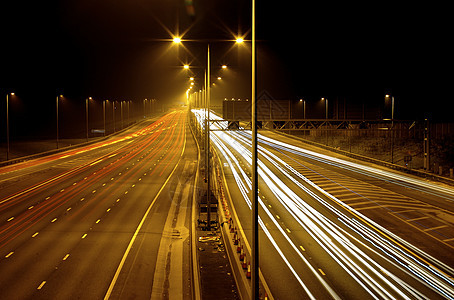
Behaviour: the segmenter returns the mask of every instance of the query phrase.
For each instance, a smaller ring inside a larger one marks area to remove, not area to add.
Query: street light
[[[86,97],[86,140],[88,143],[88,139],[89,135],[88,130],[89,125],[88,124],[88,110],[89,104],[88,106],[89,102],[87,101],[92,100],[92,97],[88,97],[87,99]]]
[[[211,208],[210,197],[211,194],[210,189],[210,163],[209,159],[210,143],[210,102],[211,98],[210,91],[211,87],[210,76],[210,66],[211,62],[210,57],[210,45],[208,42],[207,47],[207,66],[205,76],[205,88],[206,110],[205,115],[206,141],[206,145],[205,149],[206,157],[205,156],[206,164],[205,169],[206,175],[205,177],[207,181],[207,230],[210,230],[211,226],[211,219],[210,212]],[[242,43],[244,40],[240,37],[236,38],[236,43]],[[186,70],[189,70],[189,65],[186,64],[182,67]],[[221,68],[226,70],[227,66],[226,65],[222,65]],[[219,81],[222,77],[217,77]]]
[[[306,101],[303,99],[298,100],[303,103],[303,119],[306,119]]]
[[[59,149],[59,98],[63,98],[63,95],[58,95],[56,98],[56,148]]]
[[[180,42],[181,44],[181,38],[179,37],[174,37],[173,39],[173,43],[179,44]]]
[[[106,101],[107,101],[109,100],[104,100],[103,103],[103,121],[104,137],[106,134]]]
[[[10,148],[9,131],[9,95],[13,96],[16,94],[13,92],[12,92],[8,94],[7,92],[6,97],[6,113],[7,133],[6,131],[7,139],[7,151],[6,160],[9,160],[10,152]]]
[[[389,96],[391,95],[387,94],[385,96],[385,101],[389,101],[391,98],[391,163],[395,162],[394,161],[393,157],[394,157],[393,153],[394,147],[394,129],[393,131],[394,123],[394,96]]]
[[[394,96],[389,96],[391,95],[387,94],[385,96],[385,101],[389,101],[391,98],[391,121],[395,120],[394,119]]]
[[[241,37],[237,37],[235,41],[236,41],[236,43],[240,44],[244,42],[244,39]]]
[[[325,118],[328,119],[328,99],[326,98],[321,98],[322,101],[325,101]]]

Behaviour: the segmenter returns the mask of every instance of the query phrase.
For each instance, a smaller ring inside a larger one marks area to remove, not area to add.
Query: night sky
[[[10,1],[0,4],[1,17],[0,100],[10,91],[23,95],[16,112],[25,115],[30,122],[39,121],[43,127],[54,121],[55,95],[62,93],[73,101],[83,103],[85,98],[141,101],[145,98],[155,98],[162,103],[168,104],[181,102],[188,85],[189,74],[195,76],[199,86],[205,65],[206,45],[209,40],[211,46],[213,76],[222,75],[223,79],[213,91],[214,102],[226,98],[248,98],[250,94],[250,44],[235,46],[232,40],[239,34],[250,40],[250,1],[193,0],[195,15],[190,13],[183,0],[162,1],[154,0],[66,0],[62,1]],[[452,31],[449,22],[448,7],[438,3],[422,2],[403,5],[396,1],[360,2],[269,1],[257,0],[258,78],[258,94],[275,99],[304,99],[315,103],[322,97],[333,99],[347,99],[347,104],[369,103],[376,108],[382,106],[384,93],[392,93],[396,100],[396,118],[417,119],[429,117],[435,120],[453,120],[447,107],[452,99]],[[176,46],[169,43],[173,35],[182,35],[184,46]],[[191,63],[191,71],[182,71],[182,63]],[[226,63],[230,68],[224,74],[218,67]],[[3,121],[5,110],[3,103],[0,110]]]

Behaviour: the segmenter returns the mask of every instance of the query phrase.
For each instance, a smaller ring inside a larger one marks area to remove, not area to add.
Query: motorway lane
[[[398,180],[394,178],[378,177],[374,174],[366,174],[361,171],[333,164],[328,161],[322,163],[314,157],[291,151],[291,149],[278,147],[268,147],[276,154],[281,156],[286,163],[310,180],[341,201],[392,231],[396,234],[422,249],[450,266],[454,266],[454,258],[452,254],[454,250],[454,215],[452,203],[454,202],[453,188],[444,184],[424,181],[431,189],[420,187],[414,184],[410,184],[404,181],[407,176],[413,181],[422,181],[422,179],[407,175]],[[303,144],[292,138],[266,131],[265,136],[279,140],[295,146],[301,147]],[[313,150],[311,146],[303,145],[305,149]],[[372,168],[378,168],[370,164],[364,164]],[[345,157],[335,156],[341,159],[346,159]],[[402,176],[398,172],[395,176]],[[385,173],[391,171],[384,169]]]
[[[272,260],[261,258],[262,271],[275,297],[281,299],[289,299],[288,290],[290,289],[303,298],[327,298],[320,293],[323,289],[334,298],[362,298],[366,297],[391,298],[432,298],[449,297],[453,296],[452,270],[412,245],[409,244],[340,202],[334,197],[296,171],[278,157],[262,148],[260,152],[260,187],[262,228],[266,234],[269,241],[276,241],[275,251],[282,251],[283,255],[269,255],[266,239],[262,239],[261,250],[263,256],[276,258]],[[215,146],[224,156],[224,163],[234,170],[227,180],[231,191],[236,189],[243,192],[234,193],[233,199],[242,223],[248,228],[249,208],[244,208],[244,203],[248,201],[249,174],[240,175],[249,169],[250,157],[250,142],[246,134],[218,132],[213,133]],[[275,271],[284,268],[292,270],[293,275],[284,277]],[[300,285],[300,289],[295,289],[292,283],[296,279]],[[239,160],[243,162],[235,166],[230,162]],[[269,265],[275,265],[273,270],[267,269]],[[300,269],[306,263],[306,269]],[[312,274],[312,280],[306,277]],[[229,151],[236,154],[225,154]]]
[[[25,170],[10,170],[1,177],[3,186],[0,207],[0,294],[6,299],[49,298],[100,298],[104,297],[132,236],[144,214],[180,159],[185,139],[185,111],[175,111],[140,129],[106,141],[60,154],[52,159],[24,166]],[[25,177],[35,173],[38,178],[27,187],[27,180],[21,180],[21,172]],[[8,182],[7,176],[13,177],[14,184]],[[53,174],[46,178],[43,174]]]

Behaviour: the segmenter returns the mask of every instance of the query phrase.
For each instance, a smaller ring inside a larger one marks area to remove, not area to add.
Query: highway
[[[454,244],[454,215],[453,211],[454,189],[449,186],[435,183],[349,159],[310,147],[294,138],[271,132],[259,132],[259,176],[260,270],[275,299],[408,299],[454,299],[454,259],[452,255]],[[248,250],[250,250],[251,227],[250,220],[250,188],[251,143],[249,130],[224,131],[227,124],[211,123],[211,142],[221,159],[225,183],[234,208],[234,218]],[[202,125],[204,116],[202,111],[193,110]],[[211,114],[210,118],[221,120],[218,116]]]
[[[193,177],[196,171],[197,150],[192,136],[187,132],[186,110],[175,110],[155,120],[146,120],[121,133],[98,142],[34,160],[0,168],[0,299],[104,299],[166,297],[191,297],[188,239],[191,217]]]

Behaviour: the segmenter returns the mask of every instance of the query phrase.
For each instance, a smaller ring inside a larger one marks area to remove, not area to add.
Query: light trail
[[[417,281],[446,298],[454,299],[454,283],[452,279],[453,270],[421,250],[400,238],[340,201],[316,185],[269,151],[259,145],[260,159],[258,163],[260,179],[290,215],[334,261],[338,263],[353,280],[374,299],[392,299],[396,297],[404,299],[416,298],[423,299],[427,297],[413,282]],[[250,132],[219,131],[218,124],[212,124],[212,142],[227,162],[246,203],[250,207],[249,193],[250,189],[250,179],[246,175],[238,160],[230,149],[234,149],[244,161],[251,164],[250,144]],[[397,174],[345,161],[303,149],[269,138],[260,136],[262,142],[285,149],[299,155],[309,155],[327,163],[341,165],[365,173],[369,176],[379,176],[398,181],[402,184],[417,185],[426,190],[435,188],[431,184]],[[314,275],[318,274],[315,267],[304,258],[297,243],[293,240],[259,197],[260,206],[282,235]],[[260,225],[274,247],[297,280],[310,297],[310,291],[280,248],[273,236],[260,219]],[[307,195],[327,209],[328,213],[323,214],[300,197],[300,195]],[[319,276],[315,276],[334,299],[339,297],[325,280]],[[396,270],[414,279],[410,284],[395,274]],[[199,122],[203,124],[204,112],[193,110]],[[370,251],[381,258],[381,264],[368,254]],[[326,197],[321,197],[312,190],[322,193]],[[448,188],[441,192],[453,194]],[[210,114],[214,119],[221,119],[214,114]],[[272,166],[276,171],[272,171],[268,166]],[[348,232],[347,228],[351,230],[354,234]],[[397,269],[392,272],[391,267]],[[337,225],[333,220],[340,222]],[[281,180],[283,174],[285,181]]]
[[[269,145],[274,148],[290,152],[297,155],[305,157],[327,164],[346,169],[357,173],[389,182],[410,188],[430,194],[448,198],[454,201],[454,188],[432,183],[423,180],[368,166],[359,164],[338,158],[333,157],[312,151],[261,135],[259,135],[260,142]]]

